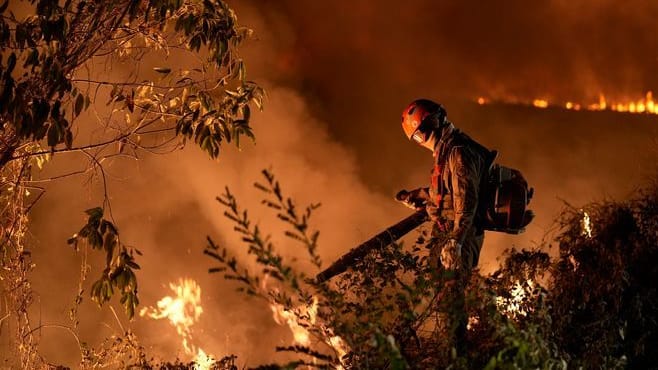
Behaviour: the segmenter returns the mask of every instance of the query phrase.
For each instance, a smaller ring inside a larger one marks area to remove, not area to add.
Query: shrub
[[[235,223],[235,228],[261,269],[260,274],[244,269],[225,247],[220,247],[209,238],[205,252],[220,265],[210,272],[222,272],[225,278],[238,281],[245,292],[263,299],[287,312],[310,338],[307,342],[279,349],[297,354],[299,359],[284,365],[273,364],[263,368],[293,368],[304,365],[322,368],[380,369],[433,368],[539,369],[649,367],[658,362],[652,348],[656,348],[656,289],[652,284],[657,279],[656,246],[658,222],[658,186],[633,201],[592,204],[585,207],[593,230],[583,228],[584,211],[568,207],[558,220],[560,230],[554,240],[561,251],[556,261],[540,250],[509,250],[504,253],[500,269],[489,276],[473,273],[466,291],[466,303],[469,325],[466,354],[458,357],[446,329],[446,315],[438,308],[445,303],[445,276],[430,267],[426,232],[409,248],[397,243],[374,251],[354,264],[351,269],[328,283],[319,283],[285,260],[277,251],[269,236],[264,235],[258,225],[254,225],[228,189],[218,200],[226,208],[225,215]],[[318,205],[310,205],[300,210],[291,199],[283,195],[280,185],[271,173],[263,171],[266,182],[255,186],[266,194],[263,203],[276,212],[278,219],[288,225],[287,237],[305,251],[311,264],[319,270],[322,265],[317,252],[319,233],[309,226],[310,217]],[[264,276],[269,280],[267,286],[262,284]]]

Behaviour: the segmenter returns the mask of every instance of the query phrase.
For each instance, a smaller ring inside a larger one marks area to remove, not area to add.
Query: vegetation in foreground
[[[224,278],[239,283],[239,289],[293,315],[297,330],[304,330],[312,340],[277,350],[294,355],[297,360],[263,365],[258,369],[290,369],[302,367],[352,369],[416,369],[439,368],[462,369],[521,369],[616,368],[649,369],[658,368],[658,325],[656,320],[658,298],[654,284],[657,278],[658,184],[652,184],[629,201],[592,203],[581,209],[567,207],[558,220],[559,231],[549,247],[559,248],[559,256],[552,260],[547,253],[537,250],[509,250],[502,256],[500,269],[489,275],[474,274],[468,286],[467,299],[469,319],[468,352],[460,358],[449,342],[438,307],[442,299],[442,276],[428,268],[425,237],[422,233],[411,249],[396,244],[368,256],[333,282],[319,284],[284,259],[259,226],[252,223],[228,189],[218,200],[225,208],[225,214],[235,225],[235,230],[242,235],[245,246],[261,267],[262,271],[252,272],[240,267],[240,262],[209,238],[205,253],[219,264],[209,272],[223,274]],[[318,204],[299,209],[291,199],[284,196],[274,176],[264,170],[265,183],[255,185],[265,193],[263,204],[275,211],[277,219],[289,225],[286,237],[308,254],[310,263],[320,270],[321,262],[317,254],[319,233],[309,227],[309,221]],[[132,334],[108,339],[101,347],[85,350],[82,368],[100,367],[154,369],[176,369],[201,368],[195,363],[162,363],[148,357]],[[212,369],[238,369],[239,358],[228,356],[207,366]]]
[[[279,254],[273,242],[239,205],[228,189],[218,199],[249,252],[261,267],[261,271],[249,271],[224,247],[218,246],[210,237],[204,252],[218,264],[210,270],[239,285],[239,289],[289,313],[294,319],[296,329],[305,331],[311,341],[276,349],[293,355],[297,360],[263,365],[261,369],[290,369],[300,367],[358,369],[417,369],[435,368],[474,369],[658,368],[658,355],[654,349],[658,344],[658,297],[654,283],[658,277],[658,230],[658,184],[654,183],[638,193],[637,197],[626,201],[593,203],[579,209],[567,207],[557,221],[559,232],[545,247],[559,248],[559,255],[553,259],[540,250],[509,250],[502,256],[500,269],[489,275],[474,274],[467,289],[469,324],[467,353],[461,358],[451,346],[438,305],[442,302],[443,277],[428,267],[427,242],[423,231],[413,246],[392,245],[369,255],[347,272],[328,283],[318,283]],[[309,226],[316,204],[299,209],[292,200],[284,196],[278,182],[270,172],[264,171],[265,182],[255,186],[265,194],[263,204],[273,210],[278,220],[288,225],[287,240],[309,256],[308,262],[320,272],[321,262],[317,254],[320,233]],[[163,363],[149,357],[131,332],[123,336],[108,338],[99,348],[83,348],[82,368],[199,369],[195,363]],[[208,366],[212,369],[238,369],[239,358],[228,356]]]
[[[272,365],[267,368],[292,368],[300,366],[365,369],[447,368],[472,369],[658,368],[658,322],[658,297],[654,283],[658,278],[658,184],[653,183],[628,201],[592,203],[580,209],[567,207],[556,222],[560,229],[553,240],[540,247],[560,249],[556,259],[539,250],[508,250],[501,259],[501,269],[488,276],[474,274],[468,287],[467,300],[469,319],[468,353],[463,357],[457,356],[448,339],[438,305],[442,300],[442,277],[427,266],[426,239],[422,234],[411,249],[396,244],[368,256],[334,282],[321,284],[297,270],[280,255],[270,240],[239,206],[228,189],[218,200],[226,209],[225,215],[235,223],[235,230],[242,235],[246,247],[263,269],[258,274],[242,269],[226,248],[219,247],[210,239],[205,252],[219,263],[219,267],[211,270],[239,283],[246,293],[258,296],[294,314],[297,322],[314,340],[311,344],[278,349],[298,354],[299,361]],[[299,210],[292,200],[283,195],[279,184],[270,173],[264,171],[265,183],[255,185],[266,194],[263,203],[275,212],[278,219],[290,226],[286,236],[309,254],[309,262],[319,269],[321,262],[316,252],[320,233],[309,228],[309,220],[317,204]],[[268,276],[268,289],[262,289],[263,276]]]

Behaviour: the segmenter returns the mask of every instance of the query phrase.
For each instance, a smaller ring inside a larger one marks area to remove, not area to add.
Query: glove
[[[400,190],[395,196],[396,200],[402,203],[406,206],[417,211],[424,208],[427,200],[426,192],[424,188],[421,188],[410,191],[404,190]]]
[[[450,270],[459,270],[462,263],[462,245],[454,239],[449,239],[443,247],[441,251],[440,257],[441,263],[445,269]]]

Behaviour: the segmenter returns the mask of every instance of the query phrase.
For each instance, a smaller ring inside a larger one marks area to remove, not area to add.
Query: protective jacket
[[[451,126],[443,128],[440,139],[434,149],[434,166],[432,170],[431,183],[429,190],[430,200],[427,204],[427,212],[430,218],[436,222],[440,230],[447,233],[449,238],[454,239],[461,245],[469,244],[467,238],[483,235],[484,210],[479,201],[480,195],[484,190],[488,176],[495,154],[473,140],[467,135]],[[477,256],[473,262],[477,263]],[[481,242],[477,251],[478,255]]]

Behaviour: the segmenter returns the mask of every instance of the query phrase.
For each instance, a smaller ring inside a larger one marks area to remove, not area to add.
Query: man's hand
[[[426,188],[421,188],[410,191],[401,190],[396,194],[395,199],[403,204],[408,207],[417,211],[425,208],[425,204],[427,203],[428,197]]]
[[[461,266],[462,262],[462,246],[454,239],[449,239],[443,247],[441,251],[440,257],[441,263],[445,269],[450,270],[459,270]]]

